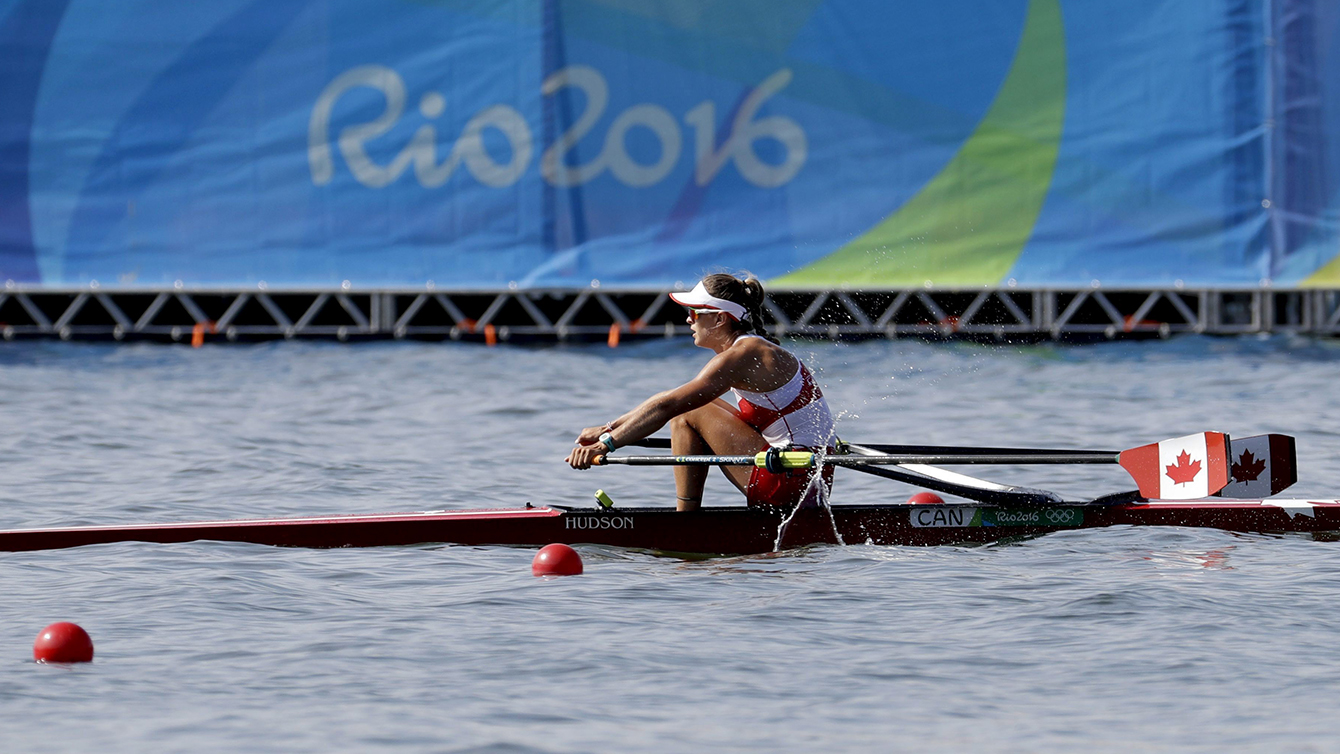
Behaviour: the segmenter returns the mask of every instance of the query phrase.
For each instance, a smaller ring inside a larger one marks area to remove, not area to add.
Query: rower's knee
[[[671,421],[672,429],[676,426],[683,428],[696,428],[699,424],[700,420],[708,416],[708,415],[717,408],[709,404],[675,416]]]
[[[693,428],[687,414],[681,414],[672,418],[668,424],[672,433],[679,433]]]

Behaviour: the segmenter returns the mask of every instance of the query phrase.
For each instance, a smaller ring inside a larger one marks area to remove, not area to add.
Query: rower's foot
[[[697,510],[701,507],[701,497],[688,497],[676,496],[677,511],[681,512]]]

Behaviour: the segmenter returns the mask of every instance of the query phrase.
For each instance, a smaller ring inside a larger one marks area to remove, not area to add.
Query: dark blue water
[[[320,551],[219,543],[110,545],[0,557],[0,750],[19,752],[269,751],[540,752],[705,751],[1340,751],[1335,707],[1340,679],[1340,543],[1197,530],[1120,528],[1066,532],[1016,544],[973,548],[819,547],[776,555],[689,562],[606,548],[583,548],[587,574],[557,581],[532,578],[529,549],[448,546]],[[198,348],[37,343],[0,346],[0,527],[554,503],[584,505],[599,486],[625,505],[672,503],[667,471],[614,467],[575,473],[560,463],[573,434],[693,375],[709,354],[678,342],[606,347],[488,349],[456,344],[331,345],[300,343]],[[1283,431],[1299,438],[1300,496],[1340,497],[1339,344],[1305,340],[1188,338],[1165,342],[1078,347],[993,348],[904,342],[794,346],[816,368],[848,440],[1117,448],[1212,428],[1238,435]],[[90,630],[98,649],[95,663],[70,669],[32,664],[31,643],[41,627],[70,619]],[[1118,468],[1001,469],[995,478],[1081,495],[1130,488]],[[836,504],[905,498],[908,488],[839,471]],[[719,475],[709,481],[707,504],[737,504],[739,495]]]

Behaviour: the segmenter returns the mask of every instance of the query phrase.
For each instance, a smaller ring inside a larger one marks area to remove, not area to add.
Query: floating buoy
[[[907,502],[914,505],[939,504],[943,504],[944,500],[941,496],[933,492],[927,491],[923,491],[914,494],[909,498]]]
[[[66,663],[91,662],[94,654],[93,642],[87,632],[78,625],[68,622],[57,622],[48,626],[39,633],[33,647],[34,659],[42,663]]]
[[[583,565],[580,555],[570,546],[560,543],[555,543],[543,547],[536,555],[532,564],[532,571],[535,576],[561,576],[578,575],[583,573]]]

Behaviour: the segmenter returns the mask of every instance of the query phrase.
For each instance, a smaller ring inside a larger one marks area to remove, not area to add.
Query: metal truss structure
[[[386,289],[382,290],[157,290],[63,289],[14,287],[0,290],[0,333],[5,339],[150,340],[169,342],[251,341],[283,338],[479,340],[486,343],[622,339],[688,335],[681,308],[670,303],[665,291],[596,289],[468,291]],[[774,333],[821,338],[907,337],[1009,341],[1082,340],[1165,337],[1178,333],[1230,334],[1288,332],[1328,336],[1340,335],[1340,290],[1036,289],[770,291],[765,305],[767,324]]]

